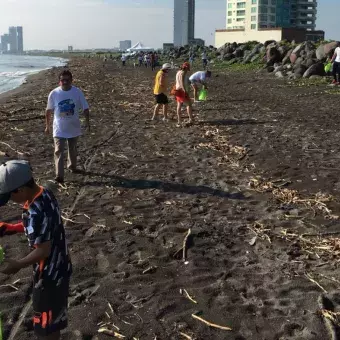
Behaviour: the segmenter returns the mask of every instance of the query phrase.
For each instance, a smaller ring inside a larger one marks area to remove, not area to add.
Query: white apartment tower
[[[303,28],[309,31],[315,30],[315,26],[317,10],[317,0],[227,0],[227,23],[226,28],[230,30],[235,30],[239,29],[244,30],[256,30],[266,28],[280,27],[285,28]]]

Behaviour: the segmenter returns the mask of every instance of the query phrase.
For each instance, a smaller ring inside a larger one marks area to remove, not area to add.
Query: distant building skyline
[[[24,49],[23,40],[23,27],[21,26],[12,26],[8,28],[8,33],[6,33],[0,36],[0,51],[6,53],[16,54],[19,53],[23,53]]]
[[[119,48],[121,51],[125,51],[130,48],[132,47],[132,41],[130,40],[123,40],[125,41],[120,41],[119,44]]]
[[[194,42],[195,38],[195,0],[174,0],[174,46],[178,47],[179,46],[184,46]]]

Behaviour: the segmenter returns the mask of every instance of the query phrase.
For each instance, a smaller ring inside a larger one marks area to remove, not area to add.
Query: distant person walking
[[[154,92],[156,104],[153,115],[152,120],[155,120],[158,114],[161,107],[163,107],[163,116],[164,114],[163,120],[167,122],[168,116],[168,105],[169,101],[167,96],[168,86],[168,73],[171,68],[171,64],[167,63],[162,66],[162,68],[157,74],[155,79],[155,83]]]
[[[194,98],[195,102],[199,102],[199,99],[198,88],[200,85],[205,89],[207,89],[207,81],[211,76],[211,71],[199,71],[191,75],[189,79],[194,92]]]
[[[153,52],[150,54],[150,58],[151,66],[152,71],[154,71],[156,66],[155,61],[155,55]]]
[[[334,76],[333,84],[336,85],[340,85],[340,42],[337,42],[337,46],[335,50],[334,54],[332,58],[333,68],[333,78]]]
[[[127,58],[125,55],[122,55],[121,59],[122,63],[122,66],[125,67],[126,66],[126,62]]]
[[[142,67],[143,61],[143,55],[141,54],[140,53],[138,57],[139,67]]]
[[[146,68],[148,67],[149,63],[149,56],[150,55],[146,54],[144,56],[144,64]]]
[[[82,134],[81,129],[81,124],[79,114],[84,114],[86,121],[86,129],[90,131],[89,110],[89,106],[82,91],[76,87],[72,85],[73,76],[69,70],[63,70],[59,77],[60,86],[54,90],[49,94],[46,112],[46,126],[45,133],[50,134],[51,117],[54,112],[53,123],[53,133],[55,149],[54,155],[56,176],[55,181],[59,183],[64,183],[64,150],[67,142],[68,148],[68,168],[71,172],[76,173],[80,172],[77,168],[77,145],[78,137]]]
[[[202,61],[204,71],[205,70],[208,64],[208,61],[206,52],[203,52],[201,56],[202,56]]]
[[[187,112],[189,117],[189,123],[193,123],[192,106],[191,100],[189,96],[189,92],[188,85],[189,82],[187,76],[188,71],[190,71],[190,64],[186,61],[181,67],[181,69],[177,72],[176,77],[176,95],[175,93],[177,104],[177,112],[178,122],[177,126],[180,127],[182,122],[181,116],[181,112],[183,104],[186,104],[187,108]]]

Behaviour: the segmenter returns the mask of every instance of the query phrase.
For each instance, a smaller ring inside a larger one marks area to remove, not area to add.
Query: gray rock
[[[284,75],[282,71],[279,71],[275,73],[275,76],[278,78],[284,78]]]
[[[294,49],[292,53],[296,55],[298,57],[299,57],[301,52],[304,48],[305,47],[301,44],[296,47]]]
[[[323,76],[325,76],[324,66],[323,63],[318,63],[311,66],[307,69],[303,75],[304,78],[308,78],[314,75]]]
[[[302,77],[305,72],[306,72],[307,68],[305,66],[301,65],[300,66],[294,69],[294,74],[296,75],[300,75]]]
[[[253,56],[250,61],[253,63],[254,62],[258,60],[259,60],[260,56],[261,55],[257,54]]]
[[[323,44],[319,46],[316,51],[316,56],[318,60],[324,60],[326,57],[324,46],[326,45]]]
[[[312,59],[308,59],[304,61],[304,66],[306,66],[308,68],[315,64],[315,61]]]
[[[324,77],[317,75],[312,75],[312,77],[311,75],[309,79],[320,79]]]

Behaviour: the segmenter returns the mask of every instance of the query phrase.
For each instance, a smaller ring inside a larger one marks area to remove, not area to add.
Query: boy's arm
[[[5,262],[7,264],[6,268],[1,271],[4,274],[14,274],[18,272],[20,270],[31,265],[38,263],[44,260],[49,257],[51,250],[51,241],[47,241],[47,242],[42,243],[35,246],[37,248],[27,255],[27,256],[20,260],[7,259]]]
[[[16,224],[12,224],[1,222],[0,223],[0,237],[2,237],[5,235],[9,235],[17,233],[24,233],[24,226],[22,221]]]

